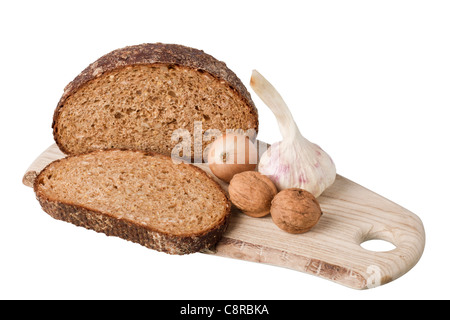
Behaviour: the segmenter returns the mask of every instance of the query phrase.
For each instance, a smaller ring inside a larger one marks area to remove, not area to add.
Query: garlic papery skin
[[[336,168],[334,163],[330,156],[316,144],[311,142],[302,136],[295,122],[289,109],[279,93],[259,72],[253,70],[250,85],[255,92],[261,99],[272,111],[277,119],[280,130],[283,140],[272,145],[260,158],[258,166],[258,171],[262,174],[267,175],[274,183],[280,191],[289,188],[300,188],[308,191],[316,197],[321,196],[322,192],[334,183],[336,176]]]

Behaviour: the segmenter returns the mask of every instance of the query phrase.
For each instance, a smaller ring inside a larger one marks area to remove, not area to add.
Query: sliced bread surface
[[[209,248],[217,242],[225,231],[228,223],[231,205],[225,193],[216,182],[200,169],[188,164],[174,164],[171,158],[159,154],[128,150],[101,150],[79,155],[69,156],[51,163],[37,176],[34,185],[36,196],[44,211],[53,217],[83,227],[138,243],[149,248],[172,254],[187,254]]]
[[[174,147],[182,141],[180,137],[171,138],[175,130],[182,129],[190,133],[191,141],[191,158],[194,158],[194,123],[201,124],[201,135],[211,128],[225,134],[227,129],[254,133],[254,138],[258,130],[258,117],[257,110],[248,91],[237,76],[222,62],[200,50],[180,45],[156,43],[131,46],[112,51],[90,65],[66,87],[54,113],[53,126],[54,139],[62,151],[67,154],[79,154],[98,149],[118,148],[151,151],[170,155]],[[207,139],[202,139],[202,151],[212,142]],[[186,153],[177,155],[187,157]]]

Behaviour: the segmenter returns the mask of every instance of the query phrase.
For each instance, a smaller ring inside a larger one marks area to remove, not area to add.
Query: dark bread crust
[[[129,46],[115,50],[103,56],[91,64],[83,71],[71,82],[65,87],[64,92],[58,103],[54,113],[52,126],[54,138],[57,144],[64,153],[67,153],[58,138],[57,131],[57,124],[60,111],[68,97],[89,81],[96,78],[107,72],[120,68],[133,65],[146,64],[158,64],[177,65],[195,69],[201,72],[207,72],[216,78],[225,82],[246,102],[255,118],[256,132],[258,132],[258,113],[255,105],[251,98],[250,94],[244,85],[234,72],[228,68],[224,62],[220,61],[200,50],[185,46],[176,44],[151,43],[139,44],[141,45]]]
[[[115,236],[133,242],[137,243],[151,249],[170,254],[176,254],[180,255],[193,253],[210,248],[217,243],[225,232],[229,223],[231,212],[231,204],[226,194],[219,184],[215,181],[205,172],[199,168],[189,164],[180,164],[189,166],[214,182],[217,187],[217,191],[222,192],[227,200],[226,205],[226,212],[223,218],[213,227],[201,233],[184,235],[176,235],[154,229],[126,219],[119,219],[107,213],[87,208],[83,206],[67,202],[62,202],[51,198],[39,190],[39,184],[40,178],[46,174],[46,169],[64,160],[74,156],[70,156],[54,161],[45,167],[38,175],[34,181],[33,187],[38,201],[44,211],[54,218],[101,233],[111,236]],[[151,152],[133,151],[141,153],[149,156],[171,158],[164,155]],[[117,149],[101,150],[90,152],[93,153],[113,151],[117,151]]]

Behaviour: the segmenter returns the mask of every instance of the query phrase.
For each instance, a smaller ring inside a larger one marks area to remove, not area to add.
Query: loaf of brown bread
[[[252,130],[256,135],[258,128],[258,118],[257,111],[249,93],[234,72],[227,68],[226,64],[199,50],[180,45],[155,43],[130,46],[110,52],[90,65],[66,87],[54,113],[53,132],[55,140],[61,150],[67,154],[79,154],[98,149],[121,148],[156,152],[168,155],[180,141],[172,140],[172,133],[177,129],[187,129],[193,138],[195,120],[201,123],[202,133],[209,129],[216,129],[224,133],[228,129],[248,131]],[[194,158],[194,141],[191,142],[191,157]],[[202,150],[212,141],[203,141]]]
[[[171,157],[149,152],[111,149],[66,157],[51,163],[36,177],[34,184],[34,192],[44,211],[54,218],[75,224],[83,227],[138,243],[149,248],[172,254],[184,254],[196,252],[208,248],[216,243],[225,231],[228,223],[231,205],[226,195],[220,186],[202,170],[190,164],[173,164]]]

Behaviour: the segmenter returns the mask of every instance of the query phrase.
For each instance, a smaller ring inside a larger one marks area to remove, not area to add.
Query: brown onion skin
[[[247,136],[235,134],[227,134],[215,140],[208,153],[208,165],[213,174],[218,178],[228,183],[230,182],[234,175],[242,172],[255,170],[257,165],[256,161],[257,153],[256,148]],[[238,163],[239,156],[244,153],[244,163]],[[243,138],[244,140],[245,138],[244,145],[245,150],[237,150],[239,146],[242,147]],[[223,161],[216,161],[216,156],[220,156]],[[236,140],[241,139],[240,144]],[[216,154],[217,151],[221,154]]]

